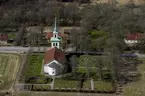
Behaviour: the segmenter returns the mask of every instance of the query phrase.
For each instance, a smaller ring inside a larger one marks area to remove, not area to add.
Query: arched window
[[[54,71],[51,73],[54,74]]]
[[[55,46],[55,43],[53,43],[53,46]]]

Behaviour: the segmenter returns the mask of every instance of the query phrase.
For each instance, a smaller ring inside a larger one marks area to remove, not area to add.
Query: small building
[[[0,44],[3,45],[7,44],[8,40],[8,35],[4,33],[0,33]]]
[[[141,33],[135,33],[133,34],[127,34],[126,38],[124,39],[125,43],[131,46],[132,46],[138,43],[140,39],[145,35]]]
[[[45,54],[44,61],[44,73],[50,75],[50,76],[54,76],[63,74],[67,72],[67,67],[65,55],[65,52],[60,49],[60,40],[58,34],[59,34],[56,27],[56,18],[55,21],[55,25],[53,33],[53,35],[50,40],[51,44],[51,48],[48,49]]]
[[[8,35],[3,33],[0,33],[0,41],[7,41],[8,39]]]

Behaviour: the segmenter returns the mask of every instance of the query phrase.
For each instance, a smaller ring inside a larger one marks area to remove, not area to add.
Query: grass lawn
[[[8,54],[0,53],[0,80],[2,83],[0,85],[0,89],[8,89],[12,83],[15,79],[16,78],[16,74],[17,74],[20,63],[20,55],[16,54]]]
[[[97,73],[95,74],[99,73],[97,71],[98,67],[96,66],[100,66],[97,64],[100,64],[100,63],[98,63],[96,62],[100,62],[98,61],[98,60],[102,60],[100,61],[101,62],[101,64],[103,70],[104,71],[112,69],[111,68],[111,62],[108,56],[97,56],[85,55],[81,55],[83,56],[79,56],[81,57],[77,59],[78,61],[78,65],[77,72],[83,73],[87,73],[88,71],[92,73]]]
[[[39,76],[43,75],[41,73],[42,69],[42,65],[44,56],[44,54],[40,53],[42,54],[35,53],[37,54],[34,53],[33,55],[29,57],[28,64],[26,68],[25,74],[23,74],[27,77]]]
[[[84,55],[80,56],[78,59],[77,57],[78,64],[79,62],[78,67],[86,67],[88,64],[88,67],[96,67],[98,61],[96,60],[101,59],[102,60],[102,64],[105,64],[105,67],[111,67],[109,66],[108,66],[111,62],[108,56],[95,56],[88,55]]]
[[[123,96],[145,96],[145,58],[143,59],[142,59],[144,63],[139,65],[138,68],[139,73],[140,71],[141,76],[141,80],[134,82],[132,82],[124,86],[123,90],[124,88],[124,91]]]
[[[96,73],[97,72],[97,68],[93,67],[94,68],[88,68],[88,70],[87,69],[86,67],[79,67],[77,70],[77,72],[84,73],[86,73],[89,69],[89,73],[90,72]]]
[[[78,67],[86,67],[87,63],[89,67],[96,67],[95,64],[96,63],[92,60],[96,57],[95,56],[87,55],[83,55],[81,56],[77,59],[79,64]]]
[[[8,38],[11,39],[15,39],[16,37],[16,33],[8,33]]]
[[[85,80],[83,84],[83,89],[91,89],[91,85],[90,80]]]
[[[78,81],[76,80],[71,80],[59,79],[55,79],[54,87],[57,88],[76,88],[77,89],[78,88],[77,83],[78,85]],[[94,81],[94,84],[95,90],[100,91],[112,91],[113,90],[113,86],[112,86],[111,82],[99,81]],[[83,83],[83,89],[91,89],[91,85],[90,80],[85,80]]]
[[[71,80],[61,79],[57,79],[56,77],[54,84],[54,88],[77,88],[77,81],[75,80]]]
[[[112,91],[113,90],[113,86],[112,86],[111,82],[99,81],[94,81],[95,90],[100,91]]]
[[[37,89],[41,90],[45,89],[48,90],[46,89],[51,89],[50,85],[33,85],[33,89],[36,90],[34,89],[38,90]]]

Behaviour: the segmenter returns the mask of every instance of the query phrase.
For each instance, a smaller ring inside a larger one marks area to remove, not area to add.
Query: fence
[[[22,83],[19,83],[15,84],[15,90],[18,91],[33,91],[36,90],[34,91],[41,90],[51,90],[51,84],[28,84]]]
[[[51,89],[50,85],[51,87],[51,84],[32,84],[18,83],[20,84],[15,84],[15,90],[18,91],[43,91],[41,92],[47,91],[62,92],[76,92],[91,93],[104,93],[111,94],[116,92],[116,90],[108,91],[99,91],[95,90],[85,89],[81,90],[83,89],[71,88],[57,88]]]

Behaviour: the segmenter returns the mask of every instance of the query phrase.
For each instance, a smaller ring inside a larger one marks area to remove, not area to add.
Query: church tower
[[[55,21],[53,33],[53,38],[52,36],[50,40],[51,44],[51,47],[57,47],[59,50],[60,46],[60,40],[58,34],[56,22],[56,18],[55,16]]]

